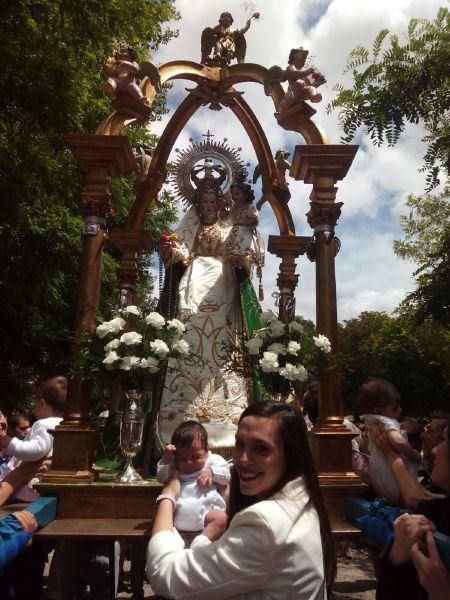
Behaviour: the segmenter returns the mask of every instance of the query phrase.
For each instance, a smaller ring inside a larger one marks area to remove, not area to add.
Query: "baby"
[[[157,479],[162,483],[168,480],[175,469],[179,471],[181,486],[180,496],[176,501],[174,523],[176,530],[184,532],[196,532],[200,531],[217,517],[223,523],[223,513],[226,509],[226,504],[223,496],[219,491],[224,492],[230,480],[230,470],[227,462],[220,456],[208,451],[207,431],[200,423],[191,420],[181,423],[173,432],[170,444],[166,446],[164,454],[157,466]]]
[[[373,379],[363,385],[360,391],[359,397],[365,416],[365,423],[369,428],[369,441],[370,439],[370,429],[375,423],[380,423],[384,426],[388,440],[393,449],[401,455],[410,474],[416,480],[422,458],[419,454],[410,444],[407,439],[407,433],[401,429],[397,419],[401,412],[399,392],[394,385],[384,379]],[[392,504],[398,504],[401,498],[398,485],[389,464],[382,453],[373,443],[369,442],[370,457],[369,468],[370,481],[378,494],[384,497]]]

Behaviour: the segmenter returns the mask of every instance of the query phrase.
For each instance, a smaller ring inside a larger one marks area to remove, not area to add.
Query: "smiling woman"
[[[184,550],[182,543],[173,529],[173,503],[170,497],[179,495],[180,483],[178,479],[173,479],[165,485],[154,521],[153,536],[149,545],[147,561],[147,572],[154,592],[176,600],[189,598],[199,600],[215,599],[278,600],[325,600],[326,588],[332,584],[335,572],[335,561],[330,529],[308,445],[306,428],[302,418],[285,405],[278,403],[262,402],[250,405],[242,414],[238,425],[234,458],[235,466],[231,484],[229,526],[224,535],[213,525],[207,525],[188,550]]]

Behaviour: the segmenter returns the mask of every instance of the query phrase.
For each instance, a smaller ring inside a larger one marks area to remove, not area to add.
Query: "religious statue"
[[[172,306],[172,314],[186,326],[185,340],[190,344],[192,355],[202,357],[202,363],[198,364],[191,357],[169,360],[158,416],[158,431],[161,443],[167,444],[175,427],[186,418],[198,419],[207,429],[211,448],[233,447],[237,420],[252,393],[251,385],[242,374],[229,370],[229,355],[225,347],[228,340],[242,337],[243,328],[258,319],[260,308],[249,278],[250,263],[262,265],[264,253],[256,235],[257,215],[251,209],[253,193],[249,185],[231,186],[234,203],[230,211],[224,210],[223,194],[217,179],[209,168],[209,161],[204,161],[207,165],[204,178],[195,178],[197,186],[191,200],[192,205],[183,218],[170,242],[160,240],[160,253],[166,265],[166,282],[160,302]]]
[[[240,268],[244,267],[250,276],[251,274],[253,265],[259,266],[263,266],[264,257],[263,252],[263,243],[257,228],[259,221],[258,211],[254,205],[254,193],[250,185],[242,181],[232,182],[230,189],[232,200],[229,216],[232,223],[232,228],[225,242],[225,248],[228,259],[234,266]]]
[[[145,179],[148,173],[149,168],[152,160],[151,149],[149,145],[142,142],[138,142],[133,148],[133,152],[135,157],[138,164],[139,170],[138,179]]]
[[[280,67],[275,65],[268,70],[268,76],[264,84],[266,94],[269,96],[273,83],[277,81],[281,82],[288,81],[289,83],[287,91],[278,106],[278,112],[282,113],[301,101],[309,100],[314,103],[322,101],[322,96],[317,90],[318,87],[326,82],[325,77],[313,67],[304,68],[309,51],[301,47],[291,50],[288,61],[288,67],[284,70]]]
[[[289,185],[286,179],[286,171],[291,168],[291,163],[287,160],[290,155],[290,153],[286,150],[281,149],[276,151],[274,156],[275,174],[275,179],[273,182],[272,190],[282,205],[286,205],[290,201],[291,195],[289,188]],[[253,183],[256,183],[261,174],[259,164],[255,168],[253,175]],[[260,211],[265,201],[262,197],[256,204],[257,209]]]
[[[108,94],[115,97],[128,96],[138,101],[148,104],[148,99],[142,92],[136,80],[147,75],[158,93],[162,91],[158,69],[152,63],[144,61],[139,65],[136,61],[137,55],[134,49],[128,46],[123,45],[118,48],[115,53],[113,58],[109,58],[104,61],[103,67],[105,72],[108,76],[105,87]]]
[[[291,163],[287,160],[290,155],[288,151],[280,149],[276,151],[274,158],[275,158],[275,164],[277,181],[277,185],[281,187],[288,187],[289,185],[286,179],[286,171],[291,168]]]
[[[240,29],[233,29],[231,26],[234,21],[232,15],[228,12],[223,12],[219,18],[219,24],[212,28],[209,27],[204,29],[201,36],[201,63],[207,65],[219,65],[217,66],[229,65],[235,57],[239,63],[245,62],[246,46],[246,41],[244,35],[248,30],[250,26],[252,18],[259,19],[259,13],[254,13],[247,21],[244,27]],[[211,51],[214,55],[210,58]]]

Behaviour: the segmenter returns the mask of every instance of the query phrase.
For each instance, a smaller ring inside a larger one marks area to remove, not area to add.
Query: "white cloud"
[[[415,265],[399,261],[392,252],[392,240],[400,236],[398,218],[405,212],[404,202],[408,193],[421,193],[424,188],[424,175],[417,172],[425,152],[421,139],[423,133],[418,126],[410,126],[395,148],[375,148],[365,137],[345,180],[337,183],[337,200],[345,202],[337,230],[343,245],[336,262],[339,320],[355,317],[363,310],[392,310],[413,286],[411,275]],[[268,67],[274,64],[285,66],[290,49],[301,45],[309,49],[315,64],[326,75],[328,83],[322,87],[323,103],[313,106],[318,111],[313,120],[324,129],[331,143],[340,143],[337,112],[326,115],[325,106],[333,95],[333,84],[345,80],[342,72],[349,52],[359,44],[370,47],[379,30],[386,27],[393,33],[403,34],[411,17],[433,18],[441,4],[441,0],[376,0],[302,0],[261,0],[254,3],[254,10],[261,11],[261,20],[253,22],[247,34],[247,62],[256,62]],[[242,27],[247,17],[242,0],[228,0],[226,8],[205,0],[177,0],[176,5],[183,17],[176,25],[181,34],[155,55],[154,60],[157,64],[178,59],[200,61],[200,34],[204,27],[216,25],[221,10],[229,10],[235,19],[234,26]],[[190,121],[175,143],[175,147],[186,147],[191,136],[199,138],[208,128],[214,132],[216,141],[227,137],[231,146],[241,146],[243,159],[255,165],[256,157],[243,127],[228,108],[216,113],[203,107]],[[299,134],[284,131],[276,123],[272,101],[257,84],[243,84],[238,86],[260,121],[273,151],[283,147],[293,151],[295,145],[304,142]],[[296,294],[298,312],[313,319],[315,312],[315,285],[314,266],[303,256],[298,261],[300,280]],[[311,231],[305,219],[311,187],[290,179],[291,198],[290,205],[298,235],[310,235]],[[272,307],[271,293],[276,290],[279,258],[268,255],[263,279],[266,293],[265,307]],[[266,204],[261,213],[262,230],[266,241],[269,233],[278,234],[275,218]],[[176,82],[169,96],[170,116],[174,110],[173,101],[187,94],[183,88],[194,87],[191,81]],[[160,133],[167,122],[167,117],[163,122],[151,124],[154,133]]]

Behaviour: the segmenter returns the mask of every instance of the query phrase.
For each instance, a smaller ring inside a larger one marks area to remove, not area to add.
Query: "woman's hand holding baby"
[[[161,464],[169,464],[174,457],[175,455],[176,450],[176,446],[172,444],[165,445],[165,449],[163,455],[161,459]]]

